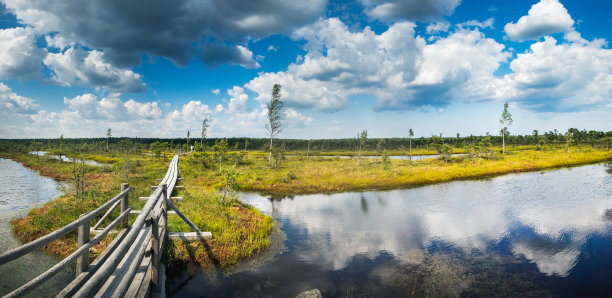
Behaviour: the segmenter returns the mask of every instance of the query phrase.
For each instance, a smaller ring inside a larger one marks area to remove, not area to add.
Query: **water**
[[[20,240],[13,235],[10,222],[13,219],[26,216],[29,209],[42,204],[59,196],[58,183],[51,179],[41,176],[36,172],[23,166],[19,163],[8,159],[0,159],[0,208],[0,253],[9,250],[22,244]],[[39,251],[25,256],[0,266],[0,296],[7,294],[58,263],[60,259]],[[70,269],[63,271],[34,291],[29,296],[49,296],[54,293],[58,293],[66,284],[74,278],[74,270]]]
[[[30,154],[44,156],[59,160],[63,162],[69,162],[71,163],[75,161],[75,159],[61,155],[48,155],[48,152],[44,151],[32,151],[28,153]],[[95,161],[91,160],[84,160],[84,163],[88,165],[97,166],[101,166],[101,164]],[[79,162],[78,158],[76,161]]]
[[[303,291],[318,288],[325,297],[370,296],[509,296],[609,296],[612,291],[612,214],[612,197],[612,175],[606,165],[590,165],[570,169],[507,175],[485,180],[454,182],[402,190],[343,193],[328,195],[306,195],[287,198],[273,198],[252,194],[243,194],[243,200],[274,217],[281,225],[286,237],[286,250],[269,263],[233,274],[217,275],[207,272],[177,274],[168,278],[172,296],[246,296],[293,297]]]

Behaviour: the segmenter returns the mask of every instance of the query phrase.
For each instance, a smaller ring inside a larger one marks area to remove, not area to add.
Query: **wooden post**
[[[125,194],[121,200],[121,213],[122,213],[129,208],[129,192]],[[127,183],[122,183],[121,186],[121,190],[122,192],[129,188],[129,184]],[[127,228],[128,226],[128,217],[126,217],[123,224],[124,228]]]
[[[158,215],[158,211],[154,210],[151,214],[152,214],[151,219],[151,231],[152,235],[151,240],[151,283],[155,285],[155,289],[159,288],[158,280],[159,282],[159,255],[160,251],[159,247],[160,245],[160,241],[158,232],[159,232],[157,220]]]
[[[81,247],[89,242],[90,232],[90,221],[88,220],[78,227],[78,247]],[[85,251],[81,256],[77,258],[76,265],[76,274],[77,276],[86,270],[89,265],[89,251]],[[83,215],[79,216],[82,217]]]

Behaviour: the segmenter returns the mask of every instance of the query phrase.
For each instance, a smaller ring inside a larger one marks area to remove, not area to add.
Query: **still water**
[[[29,154],[41,156],[44,156],[59,160],[63,162],[71,162],[69,163],[76,162],[74,158],[67,157],[64,155],[49,155],[48,152],[44,151],[30,151]],[[83,160],[84,163],[88,165],[97,166],[101,166],[101,164],[95,161],[91,160]],[[77,163],[78,162],[80,160],[76,159]]]
[[[29,209],[38,206],[59,196],[58,183],[49,178],[41,176],[36,172],[23,166],[19,163],[8,159],[0,159],[0,209],[0,253],[9,250],[22,244],[20,240],[13,235],[10,222],[13,219],[26,216]],[[4,296],[54,265],[61,260],[41,252],[36,252],[0,266],[0,296]],[[74,270],[64,270],[29,295],[34,297],[49,296],[60,291],[74,276]]]
[[[273,198],[256,194],[243,194],[242,200],[275,217],[285,234],[284,251],[278,253],[273,260],[239,272],[219,274],[209,272],[179,273],[169,277],[170,295],[177,297],[197,296],[292,297],[303,291],[319,288],[324,297],[452,296],[609,296],[612,290],[612,209],[612,184],[612,174],[609,166],[599,164],[551,171],[507,175],[485,180],[454,182],[402,190],[342,193],[327,195],[306,195],[287,198]]]

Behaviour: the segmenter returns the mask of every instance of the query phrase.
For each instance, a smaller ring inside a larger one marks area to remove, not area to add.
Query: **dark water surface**
[[[36,172],[23,166],[19,163],[11,160],[0,158],[0,208],[0,253],[9,250],[22,244],[20,240],[13,235],[10,222],[13,219],[25,216],[30,208],[38,206],[59,196],[58,183],[49,178],[41,176]],[[53,257],[42,252],[36,252],[0,266],[0,296],[4,296],[58,263],[60,259]],[[28,295],[33,297],[50,296],[60,291],[63,286],[74,277],[74,270],[65,270]]]
[[[612,209],[612,175],[608,166],[599,164],[551,171],[507,175],[485,180],[454,182],[402,190],[343,193],[328,195],[307,195],[288,198],[272,198],[255,194],[243,194],[244,201],[273,216],[282,226],[282,231],[286,234],[285,249],[270,262],[232,274],[222,274],[211,272],[180,272],[169,274],[169,288],[173,297],[201,296],[218,297],[293,297],[303,291],[318,288],[324,297],[455,296],[541,296],[612,296],[612,211],[606,215],[606,210]]]

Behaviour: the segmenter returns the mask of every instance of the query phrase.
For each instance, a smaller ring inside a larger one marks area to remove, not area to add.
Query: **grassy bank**
[[[304,157],[300,156],[287,158],[279,170],[273,170],[267,164],[267,156],[260,154],[249,154],[237,169],[240,174],[238,180],[241,190],[287,195],[315,193],[327,193],[347,191],[377,189],[405,188],[455,180],[480,178],[509,173],[524,172],[602,162],[612,161],[612,152],[588,148],[571,148],[567,154],[562,147],[554,150],[535,150],[521,147],[520,150],[511,151],[504,155],[496,153],[490,158],[458,156],[446,161],[435,158],[418,161],[402,160],[389,160],[389,164],[386,168],[380,159],[361,159],[359,167],[355,159]],[[200,172],[197,183],[210,186],[220,183],[219,177]]]
[[[74,178],[74,165],[54,159],[26,154],[10,153],[1,153],[0,157],[9,158],[20,162],[25,166],[36,170],[43,175],[64,182],[64,194],[59,198],[31,211],[25,218],[17,219],[12,222],[15,234],[26,243],[49,233],[77,219],[79,215],[95,209],[119,193],[121,183],[129,183],[133,190],[130,194],[130,207],[135,210],[141,209],[144,203],[137,198],[151,194],[149,186],[157,184],[156,178],[164,177],[170,159],[145,157],[141,155],[113,156],[89,155],[85,158],[101,162],[112,162],[101,166],[85,166],[85,182],[83,194],[77,196],[72,185]],[[216,265],[223,267],[229,266],[266,248],[269,244],[269,234],[274,226],[271,218],[263,215],[253,208],[239,204],[229,205],[221,205],[215,190],[191,184],[193,177],[185,177],[186,192],[177,194],[185,198],[185,202],[176,204],[202,231],[211,231],[214,236],[212,240],[187,244],[182,242],[170,243],[166,255],[168,261],[175,265],[187,263],[196,263],[202,266]],[[45,249],[54,255],[65,256],[76,250],[76,232],[48,245]],[[188,227],[175,215],[169,215],[169,231],[191,231]],[[96,257],[108,243],[103,242],[92,249],[91,258]],[[131,215],[130,220],[134,220],[137,216]]]

